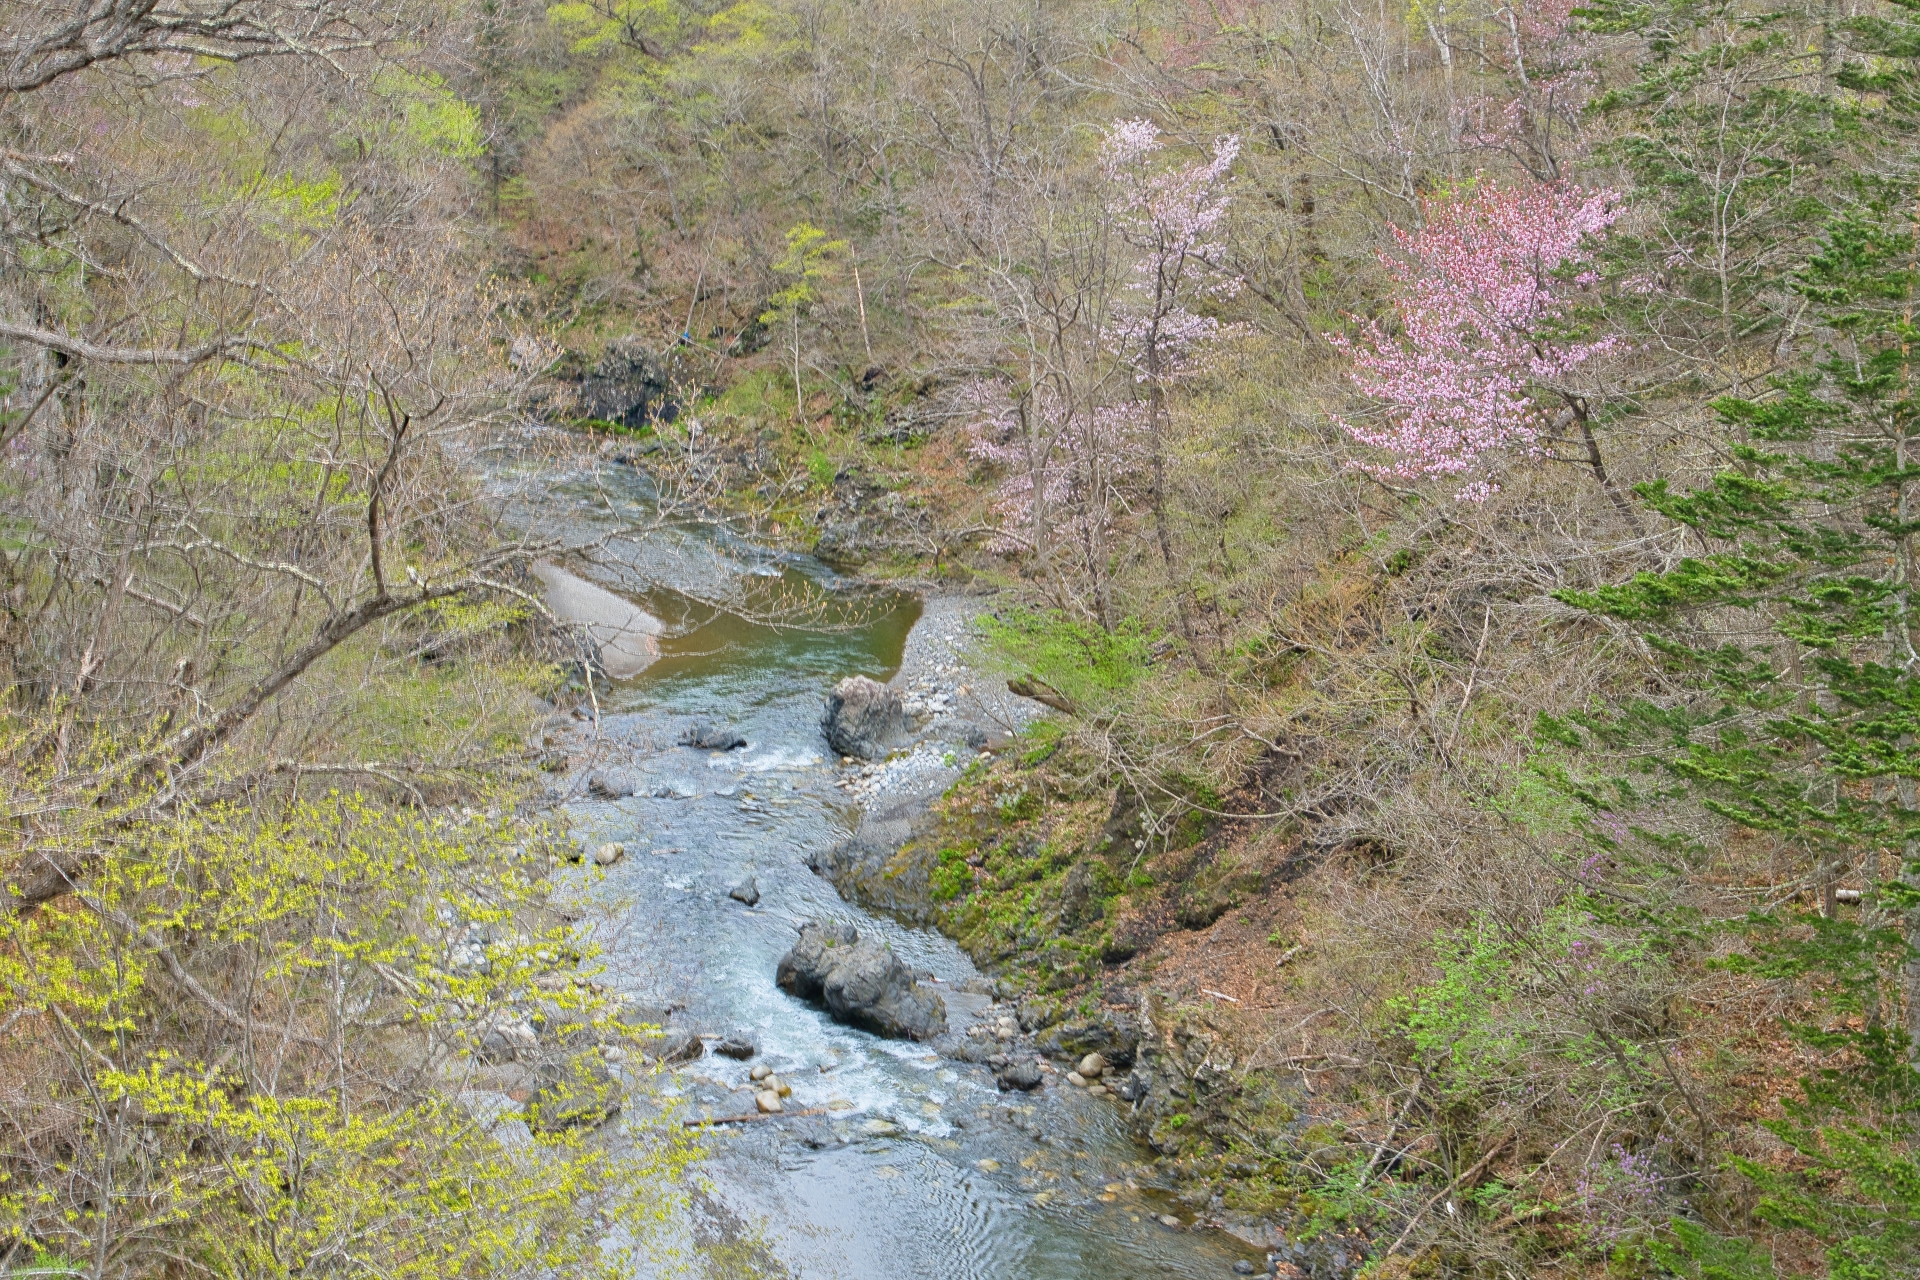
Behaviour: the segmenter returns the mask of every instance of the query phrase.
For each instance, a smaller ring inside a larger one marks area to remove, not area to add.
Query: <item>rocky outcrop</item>
[[[865,814],[854,834],[827,849],[809,855],[809,867],[833,883],[842,898],[916,926],[934,923],[934,904],[929,877],[937,863],[937,852],[914,839],[932,829],[935,820],[927,814],[924,799],[911,796]]]
[[[778,962],[777,985],[794,997],[823,1003],[835,1019],[891,1038],[929,1040],[947,1030],[946,1004],[941,996],[924,988],[913,973],[885,945],[874,939],[862,939],[850,925],[813,921],[803,926],[794,947]]]
[[[898,691],[864,676],[852,676],[841,681],[827,698],[822,724],[829,745],[837,754],[871,760],[884,759],[890,750],[906,742],[910,729],[901,695]]]
[[[1049,1028],[1037,1038],[1038,1047],[1051,1057],[1077,1059],[1098,1054],[1106,1068],[1132,1067],[1140,1041],[1136,1018],[1124,1011],[1102,1009],[1088,1016],[1071,1019]]]
[[[1063,930],[1070,932],[1101,917],[1102,909],[1097,897],[1097,883],[1091,868],[1086,861],[1074,863],[1063,879],[1061,889],[1060,923]]]
[[[659,421],[673,421],[678,409],[674,399],[669,358],[652,351],[634,337],[612,341],[591,369],[572,378],[572,408],[575,416],[611,422],[634,430]]]

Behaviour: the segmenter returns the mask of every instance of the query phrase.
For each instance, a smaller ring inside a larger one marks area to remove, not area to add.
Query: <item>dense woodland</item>
[[[532,416],[602,437],[753,534],[928,589],[992,594],[981,656],[1054,713],[956,788],[931,858],[941,923],[1035,999],[1074,1008],[1147,999],[1227,1052],[1145,1136],[1230,1206],[1369,1241],[1368,1276],[1899,1277],[1920,1268],[1920,651],[1914,300],[1920,293],[1920,13],[1904,0],[1353,5],[1342,0],[613,0],[350,5],[327,0],[0,3],[0,340],[4,343],[0,938],[0,1269],[34,1259],[91,1274],[551,1274],[611,1267],[597,1224],[666,1214],[688,1151],[676,1138],[612,1149],[572,1126],[517,1148],[458,1104],[459,1073],[504,1008],[532,997],[599,1029],[622,1024],[544,888],[556,831],[523,804],[569,651],[530,589],[531,544],[484,495],[474,460]],[[643,414],[603,415],[591,389],[618,365],[666,388]],[[498,925],[484,973],[446,964],[448,946]]]

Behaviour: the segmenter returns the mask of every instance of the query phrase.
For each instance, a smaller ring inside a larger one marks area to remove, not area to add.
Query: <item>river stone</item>
[[[769,1065],[762,1063],[751,1069],[750,1078],[755,1083],[763,1081],[773,1074],[773,1068]]]
[[[841,681],[827,698],[822,724],[830,747],[838,754],[870,760],[884,759],[890,749],[906,741],[909,728],[902,698],[898,691],[864,676],[852,676]]]
[[[750,876],[745,880],[733,885],[729,889],[729,897],[749,907],[755,906],[761,900],[756,877]]]
[[[1106,1061],[1099,1053],[1090,1053],[1081,1059],[1077,1068],[1080,1075],[1089,1080],[1097,1080],[1102,1076],[1106,1068]]]
[[[780,1094],[772,1090],[763,1090],[755,1094],[756,1107],[761,1114],[780,1114],[784,1111]]]
[[[1256,1265],[1245,1259],[1239,1259],[1232,1264],[1232,1271],[1237,1275],[1255,1275],[1257,1270]]]
[[[690,1028],[682,1026],[668,1026],[663,1034],[650,1038],[643,1043],[642,1053],[647,1059],[669,1065],[673,1065],[696,1060],[704,1055],[705,1044],[697,1033]]]
[[[1040,1087],[1043,1077],[1037,1063],[1029,1058],[1009,1063],[995,1072],[996,1083],[1002,1091],[1030,1091]]]
[[[594,860],[597,865],[604,867],[610,866],[620,861],[625,855],[625,848],[623,844],[616,842],[610,842],[600,845],[594,852]]]
[[[780,988],[799,998],[823,1002],[836,1020],[893,1038],[927,1040],[947,1030],[946,1006],[942,996],[922,988],[911,971],[884,944],[872,939],[862,940],[850,925],[812,920],[803,926],[795,946],[780,960],[775,978]]]
[[[750,1059],[757,1054],[757,1046],[751,1036],[744,1032],[737,1032],[724,1038],[711,1048],[716,1055],[742,1061]]]
[[[1077,1071],[1069,1071],[1066,1076],[1067,1083],[1079,1088],[1083,1088],[1087,1086],[1089,1082]]]
[[[525,1120],[533,1132],[552,1132],[570,1128],[596,1126],[620,1113],[622,1089],[595,1052],[566,1057],[557,1056],[546,1059],[535,1068],[537,1088],[526,1107]]]
[[[615,800],[636,795],[640,786],[634,775],[620,770],[594,771],[588,779],[587,790],[597,798]]]
[[[532,1061],[538,1049],[537,1037],[531,1025],[523,1019],[515,1019],[488,1030],[482,1037],[476,1052],[478,1057],[484,1062],[497,1065],[515,1061]]]
[[[688,728],[679,740],[682,745],[697,749],[724,752],[746,747],[749,741],[741,734],[730,728],[709,723],[701,723]]]

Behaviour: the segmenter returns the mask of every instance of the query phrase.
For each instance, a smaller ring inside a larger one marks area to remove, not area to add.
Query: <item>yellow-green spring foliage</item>
[[[591,950],[548,902],[555,837],[513,816],[395,811],[356,795],[334,794],[257,811],[237,804],[88,832],[105,850],[80,890],[24,916],[0,918],[0,1108],[12,1119],[0,1169],[0,1251],[60,1256],[122,1274],[469,1276],[631,1274],[623,1249],[639,1248],[672,1208],[674,1183],[694,1152],[650,1102],[644,1077],[624,1079],[626,1105],[616,1122],[530,1129],[526,1110],[567,1075],[610,1081],[649,1029],[622,1022],[618,1004],[590,979]],[[505,1026],[567,1029],[560,1060],[537,1069],[476,1050]]]

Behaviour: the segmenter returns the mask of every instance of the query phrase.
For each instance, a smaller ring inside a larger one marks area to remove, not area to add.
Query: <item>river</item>
[[[962,661],[951,609],[922,622],[922,601],[842,577],[825,564],[744,541],[722,527],[689,522],[614,541],[568,566],[663,619],[659,660],[635,678],[601,688],[597,725],[582,725],[575,749],[638,776],[641,794],[616,801],[592,799],[575,773],[566,806],[574,832],[587,847],[618,840],[628,852],[592,889],[616,907],[602,935],[610,983],[645,1000],[674,1000],[702,1030],[748,1033],[760,1050],[749,1063],[709,1055],[675,1070],[661,1086],[683,1117],[752,1112],[749,1069],[765,1062],[793,1087],[789,1111],[818,1111],[707,1130],[709,1154],[673,1252],[691,1251],[714,1276],[1048,1280],[1151,1275],[1218,1279],[1259,1256],[1220,1232],[1192,1226],[1192,1209],[1161,1194],[1125,1124],[1124,1103],[1053,1083],[1031,1094],[999,1092],[989,1070],[842,1026],[775,987],[775,967],[804,919],[831,916],[883,937],[906,962],[934,974],[957,1029],[993,1003],[980,974],[950,939],[863,912],[808,869],[808,855],[847,836],[861,816],[819,728],[824,693],[844,675],[896,678],[912,638],[928,671]],[[543,491],[538,522],[579,541],[655,514],[645,476],[627,466],[582,462]],[[771,627],[710,606],[717,599],[806,601],[817,626]],[[745,749],[717,753],[676,745],[685,728],[703,720],[735,728],[749,740]],[[762,896],[753,908],[729,898],[729,887],[752,875]]]

